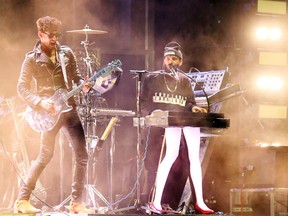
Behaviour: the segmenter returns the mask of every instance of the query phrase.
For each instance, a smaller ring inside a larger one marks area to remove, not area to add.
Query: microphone
[[[172,73],[173,76],[177,79],[179,79],[177,71],[178,71],[178,68],[175,67],[171,64],[169,64],[169,69]]]

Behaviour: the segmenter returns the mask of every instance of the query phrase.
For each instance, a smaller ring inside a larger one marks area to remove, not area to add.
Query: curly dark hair
[[[56,18],[48,16],[47,16],[39,18],[36,22],[38,31],[45,32],[47,31],[52,32],[58,31],[62,23]]]

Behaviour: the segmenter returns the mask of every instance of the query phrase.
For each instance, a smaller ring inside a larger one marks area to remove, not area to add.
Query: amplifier
[[[283,215],[287,215],[287,202],[288,188],[230,188],[230,215],[251,216],[270,216]]]

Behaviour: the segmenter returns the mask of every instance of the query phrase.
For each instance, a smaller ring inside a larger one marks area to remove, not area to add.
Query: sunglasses
[[[49,34],[45,32],[41,32],[47,35],[50,39],[54,37],[55,35],[57,39],[58,38],[61,36],[61,32],[59,32],[49,33]]]

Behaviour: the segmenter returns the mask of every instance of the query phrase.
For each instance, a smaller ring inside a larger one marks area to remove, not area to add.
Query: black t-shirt
[[[179,80],[177,81],[169,75],[161,74],[150,74],[145,77],[142,83],[140,99],[141,109],[143,115],[148,115],[154,110],[158,109],[163,110],[184,112],[191,111],[192,106],[196,105],[194,93],[191,86],[189,79],[182,74],[179,74]]]

